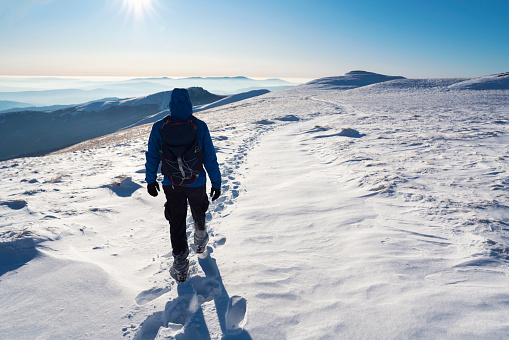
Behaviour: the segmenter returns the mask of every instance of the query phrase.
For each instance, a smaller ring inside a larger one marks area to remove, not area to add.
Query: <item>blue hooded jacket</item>
[[[221,188],[221,176],[215,151],[207,125],[202,121],[196,118],[197,131],[199,138],[199,144],[202,150],[204,166],[211,180],[212,187],[219,189]],[[148,143],[148,149],[146,153],[146,175],[145,179],[148,184],[155,182],[157,178],[157,173],[161,160],[162,148],[161,129],[166,120],[162,119],[154,123],[151,132]],[[187,89],[180,89],[176,88],[172,91],[169,112],[172,116],[184,121],[186,121],[192,113],[192,104]],[[202,171],[195,182],[186,187],[199,187],[206,184],[206,176],[205,171]],[[165,174],[162,185],[172,185],[171,180]]]

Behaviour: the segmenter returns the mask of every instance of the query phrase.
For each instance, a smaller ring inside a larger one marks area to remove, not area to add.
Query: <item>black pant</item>
[[[177,255],[186,251],[188,247],[186,228],[187,208],[187,201],[189,204],[196,229],[201,230],[205,230],[205,214],[208,208],[209,204],[205,186],[192,188],[187,187],[163,185],[163,189],[166,195],[165,212],[165,216],[170,225],[170,234],[173,251],[173,255]]]

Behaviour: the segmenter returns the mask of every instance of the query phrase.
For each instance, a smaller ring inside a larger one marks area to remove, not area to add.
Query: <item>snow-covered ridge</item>
[[[201,111],[217,107],[236,102],[240,101],[265,94],[270,92],[270,91],[263,89],[259,89],[261,90],[254,90],[229,96],[207,105],[200,106],[200,107],[196,109]]]

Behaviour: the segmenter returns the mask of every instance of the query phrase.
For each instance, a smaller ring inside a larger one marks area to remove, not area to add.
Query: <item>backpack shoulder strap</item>
[[[197,118],[192,115],[190,115],[186,121],[182,120],[176,117],[172,117],[171,115],[168,115],[164,117],[165,124],[164,122],[163,127],[167,124],[173,125],[173,123],[177,124],[184,123],[189,123],[194,125],[194,126],[196,130],[197,124]]]

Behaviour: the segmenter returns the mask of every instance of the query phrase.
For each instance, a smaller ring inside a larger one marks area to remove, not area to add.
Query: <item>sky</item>
[[[509,71],[509,0],[415,0],[355,0],[242,0],[4,0],[0,0],[0,76],[163,76],[176,77],[199,76],[243,76],[263,78],[316,78],[345,74],[353,69],[414,78],[472,77]]]

